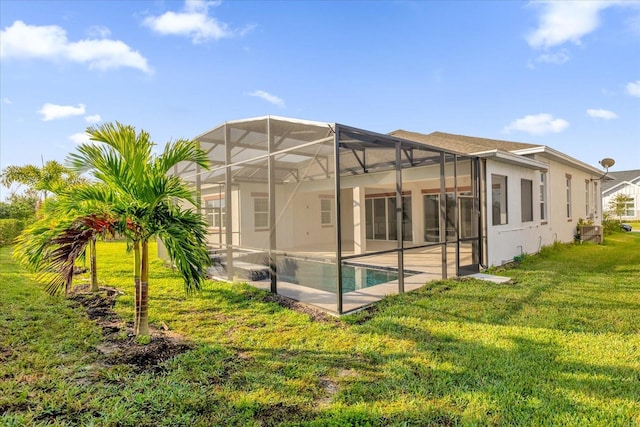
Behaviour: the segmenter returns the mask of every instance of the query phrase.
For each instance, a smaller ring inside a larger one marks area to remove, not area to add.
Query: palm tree
[[[61,223],[70,226],[70,219],[74,215],[70,212],[62,212],[58,209],[55,209],[56,203],[47,198],[50,192],[55,195],[69,192],[70,187],[88,182],[85,178],[75,173],[55,160],[45,162],[41,167],[33,165],[16,166],[12,165],[6,167],[0,174],[0,183],[8,188],[15,183],[26,186],[28,192],[36,193],[42,190],[42,198],[32,208],[40,211],[41,224],[34,224],[23,231],[22,236],[19,240],[20,244],[14,252],[18,260],[27,267],[33,268],[37,266],[42,270],[57,270],[51,265],[44,266],[43,261],[50,261],[50,259],[36,259],[27,254],[49,253],[52,233],[60,232]],[[99,229],[92,233],[92,238],[89,242],[91,280],[89,289],[93,292],[98,290],[96,262],[95,240],[99,234],[104,233],[105,229]],[[85,227],[91,224],[91,216],[85,216],[84,221],[80,221]],[[44,209],[39,209],[49,201],[48,212]],[[65,291],[68,291],[71,281],[65,283]],[[77,207],[72,204],[69,210],[77,211]],[[57,290],[57,286],[49,286],[50,290]],[[85,253],[86,245],[83,245],[82,251],[81,255]],[[66,222],[59,219],[61,215],[66,218]],[[83,217],[76,212],[78,221]]]
[[[200,289],[201,283],[206,277],[206,268],[210,263],[206,245],[206,223],[199,213],[183,208],[181,204],[196,205],[195,200],[188,186],[177,177],[168,174],[179,162],[193,162],[206,169],[209,163],[206,153],[199,148],[197,141],[182,139],[166,144],[163,152],[156,156],[152,151],[154,144],[146,131],[136,132],[135,128],[116,122],[88,128],[87,132],[96,144],[84,144],[68,157],[69,166],[76,172],[90,171],[96,179],[96,183],[81,185],[73,189],[73,199],[80,202],[96,202],[111,206],[111,213],[115,219],[115,229],[130,241],[134,254],[135,313],[134,329],[135,335],[148,335],[148,307],[149,263],[148,245],[150,239],[158,238],[164,243],[171,259],[184,279],[185,290],[189,292]]]
[[[17,244],[14,250],[14,256],[23,266],[39,272],[37,279],[48,283],[47,290],[51,293],[55,293],[64,286],[65,296],[71,287],[73,275],[73,269],[76,259],[86,253],[87,245],[90,249],[90,269],[91,275],[90,292],[98,292],[95,243],[98,237],[113,234],[115,230],[115,221],[108,212],[98,210],[94,205],[90,214],[85,205],[85,212],[80,211],[77,207],[73,209],[63,209],[65,198],[63,194],[60,200],[48,199],[41,211],[41,218],[24,230],[16,240]]]
[[[12,165],[6,167],[0,174],[0,183],[8,188],[15,183],[23,185],[34,191],[42,191],[45,200],[50,192],[56,194],[61,190],[68,186],[85,182],[86,180],[55,160],[45,162],[42,167],[31,165],[18,166]]]

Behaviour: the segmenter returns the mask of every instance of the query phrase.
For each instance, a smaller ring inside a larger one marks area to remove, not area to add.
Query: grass
[[[632,220],[630,221],[622,221],[622,223],[626,223],[632,225],[632,229],[635,230],[640,230],[640,220]]]
[[[189,337],[198,347],[166,362],[161,371],[136,373],[127,365],[105,366],[95,348],[100,341],[100,332],[84,314],[60,297],[47,297],[31,276],[16,267],[5,247],[0,252],[2,282],[0,304],[0,425],[307,425],[314,426],[441,425],[552,425],[585,426],[640,425],[640,324],[640,233],[617,233],[607,237],[604,245],[561,245],[545,248],[540,255],[526,257],[519,266],[491,271],[513,278],[515,284],[497,285],[473,280],[433,282],[416,292],[390,297],[378,304],[374,310],[344,317],[334,322],[312,322],[307,315],[264,301],[265,293],[245,285],[208,282],[200,294],[186,297],[177,275],[154,260],[150,282],[150,313],[152,322]],[[124,290],[115,308],[126,320],[132,317],[131,261],[120,242],[110,242],[99,245],[99,276],[102,283]]]

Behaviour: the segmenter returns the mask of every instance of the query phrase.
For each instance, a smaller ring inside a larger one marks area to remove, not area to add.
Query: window
[[[386,240],[387,235],[387,231],[386,227],[387,223],[386,214],[386,199],[382,198],[373,199],[374,215],[373,214],[374,224],[374,239],[382,240]]]
[[[528,222],[533,221],[533,207],[532,180],[521,179],[521,218],[522,222]]]
[[[423,199],[424,213],[424,237],[426,242],[435,242],[440,241],[440,198],[439,194],[426,194]],[[445,204],[445,240],[451,240],[456,238],[456,234],[455,223],[456,225],[455,197],[453,193],[446,193]]]
[[[624,211],[623,216],[628,217],[635,217],[635,201],[632,197],[630,201],[625,203],[624,206]]]
[[[599,196],[600,196],[598,192],[598,183],[594,181],[593,186],[593,200],[594,210],[594,214],[597,218],[598,212],[598,206]]]
[[[367,239],[384,240],[397,240],[398,236],[397,211],[395,196],[389,197],[375,197],[366,199],[365,203],[366,231]],[[412,237],[411,196],[404,196],[402,198],[403,220],[404,230],[403,239],[407,241],[411,241]]]
[[[396,205],[396,201],[395,197],[387,198],[387,218],[388,240],[397,240],[397,231],[398,225],[397,227]]]
[[[540,173],[540,221],[547,221],[547,173]]]
[[[332,213],[333,199],[321,199],[320,202],[321,225],[332,225],[332,220],[333,216]]]
[[[497,225],[508,224],[507,199],[507,177],[505,176],[492,174],[492,182],[491,186],[492,190],[492,224]]]
[[[588,218],[590,214],[590,195],[589,180],[585,180],[585,216]]]
[[[254,200],[254,228],[269,228],[269,214],[268,209],[269,207],[268,198],[260,197],[256,197]]]
[[[412,222],[412,199],[410,195],[406,197],[402,197],[403,221],[403,241],[412,241],[413,237]]]
[[[440,230],[439,219],[440,215],[439,198],[439,194],[428,194],[424,196],[424,224],[425,242],[435,242],[440,241],[439,230]]]
[[[365,202],[366,229],[366,239],[374,239],[374,231],[373,233],[374,228],[373,223],[374,225],[373,204],[373,199],[366,199]]]
[[[205,213],[207,221],[209,227],[218,228],[223,228],[225,225],[225,202],[224,198],[218,198],[211,200],[205,200]]]
[[[566,215],[568,219],[572,218],[571,197],[571,175],[567,174],[566,177]]]

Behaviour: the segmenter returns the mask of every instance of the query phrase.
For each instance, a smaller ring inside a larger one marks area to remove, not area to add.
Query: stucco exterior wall
[[[540,245],[541,226],[539,203],[539,172],[533,169],[491,160],[488,160],[486,166],[487,192],[487,251],[489,265],[500,265],[513,260],[514,256],[524,253],[532,253],[537,251]],[[497,175],[506,176],[507,184],[507,224],[493,225],[493,217],[491,183],[493,174]],[[521,216],[522,212],[521,208],[520,185],[521,179],[527,179],[533,181],[533,221],[522,222]]]
[[[537,155],[533,158],[548,164],[547,181],[547,220],[541,219],[540,196],[540,171],[489,159],[486,164],[487,193],[487,265],[500,265],[513,260],[515,256],[522,254],[530,254],[538,252],[542,246],[552,245],[555,241],[568,242],[573,241],[579,219],[587,220],[591,219],[595,225],[601,225],[602,215],[602,203],[599,176],[581,169],[542,155]],[[508,220],[507,224],[493,225],[491,182],[491,174],[507,176],[507,190]],[[528,179],[533,181],[533,221],[523,222],[521,216],[520,179]],[[567,216],[567,192],[566,183],[567,175],[571,178],[571,214]]]

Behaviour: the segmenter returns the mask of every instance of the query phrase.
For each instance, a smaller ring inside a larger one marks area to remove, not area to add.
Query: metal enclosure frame
[[[297,286],[306,287],[307,283],[296,283],[288,271],[313,258],[312,239],[299,238],[315,213],[308,205],[319,199],[333,199],[331,216],[332,238],[326,231],[330,229],[320,211],[320,233],[314,228],[305,235],[322,235],[327,251],[315,249],[322,268],[321,280],[336,281],[329,294],[335,293],[335,308],[324,308],[339,314],[352,311],[351,292],[345,290],[345,271],[368,266],[395,272],[395,292],[405,292],[407,275],[415,275],[423,253],[440,258],[440,277],[447,278],[455,258],[455,274],[478,268],[483,246],[481,199],[480,160],[476,157],[448,151],[420,143],[335,123],[314,122],[271,116],[227,122],[196,137],[203,149],[209,153],[213,166],[208,172],[185,163],[176,167],[173,172],[191,183],[197,192],[201,210],[211,219],[211,253],[218,266],[218,275],[233,281],[243,269],[253,269],[249,282],[268,282],[268,289],[274,293]],[[374,219],[369,222],[368,199],[372,207],[377,196],[379,206],[384,206],[386,240],[369,239],[369,225],[374,228]],[[428,234],[425,222],[427,193],[439,201],[438,235]],[[469,218],[477,218],[477,223],[469,226],[473,235],[461,237],[461,196],[473,201]],[[257,227],[256,199],[268,199],[268,227]],[[461,245],[471,244],[471,264],[461,265]],[[217,208],[212,208],[203,202],[207,197],[217,199]],[[299,217],[305,202],[310,217]],[[254,202],[252,218],[250,199]],[[396,261],[387,265],[395,254]],[[447,251],[455,251],[452,258]],[[452,196],[455,204],[449,205]]]

